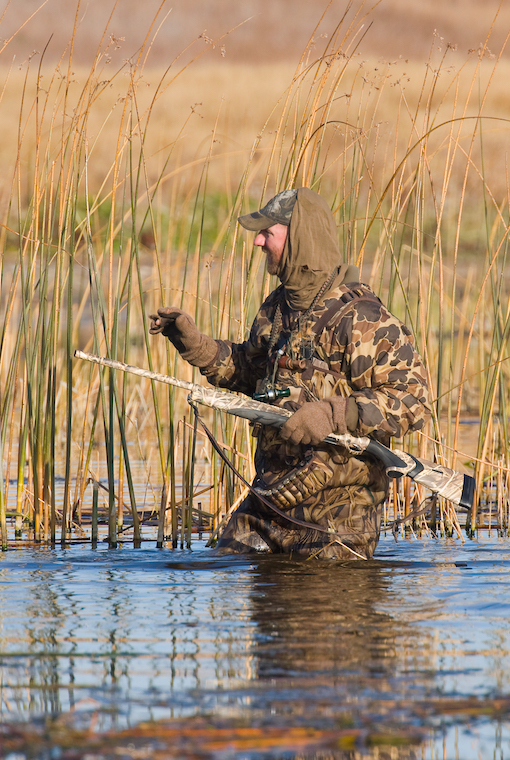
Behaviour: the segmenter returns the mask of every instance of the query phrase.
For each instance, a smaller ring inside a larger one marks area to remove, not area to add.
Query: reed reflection
[[[98,707],[105,706],[125,686],[136,621],[136,613],[130,601],[129,587],[122,573],[111,571],[91,575],[70,564],[65,566],[55,561],[51,570],[43,559],[38,568],[13,565],[9,574],[2,574],[1,597],[7,615],[3,622],[0,638],[0,660],[1,688],[0,715],[14,719],[55,715],[74,710],[84,700]]]
[[[98,710],[101,714],[100,727],[128,725],[155,717],[197,715],[211,702],[210,691],[234,689],[250,679],[252,658],[249,651],[253,638],[253,626],[249,614],[249,565],[240,574],[233,567],[205,569],[195,574],[189,555],[184,555],[186,562],[174,572],[168,565],[168,556],[151,552],[126,555],[100,553],[87,555],[76,564],[52,558],[53,566],[44,561],[24,564],[4,558],[0,574],[0,716],[11,719],[58,715],[75,710]]]

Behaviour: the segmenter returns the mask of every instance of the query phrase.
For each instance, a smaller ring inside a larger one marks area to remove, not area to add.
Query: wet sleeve
[[[360,301],[354,307],[350,318],[342,320],[336,335],[338,346],[342,342],[343,368],[358,409],[358,423],[356,434],[361,435],[371,435],[382,440],[388,436],[400,437],[408,432],[421,429],[430,416],[430,401],[425,369],[421,359],[414,346],[410,331],[381,304],[374,301]]]

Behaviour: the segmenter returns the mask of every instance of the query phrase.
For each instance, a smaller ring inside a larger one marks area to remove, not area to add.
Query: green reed
[[[263,268],[262,254],[236,224],[236,217],[285,187],[307,185],[324,194],[334,211],[346,260],[359,265],[362,277],[412,330],[428,369],[435,411],[429,430],[398,443],[416,454],[476,473],[480,504],[496,503],[492,524],[508,527],[508,342],[510,323],[508,282],[505,278],[509,217],[507,176],[495,170],[494,158],[508,124],[501,103],[490,97],[507,65],[482,49],[462,62],[453,50],[433,48],[424,70],[400,61],[383,64],[360,60],[356,51],[359,21],[340,23],[318,52],[311,39],[280,97],[252,127],[250,142],[236,152],[230,150],[227,116],[221,103],[210,120],[207,139],[194,140],[192,108],[173,135],[160,137],[158,122],[172,106],[182,81],[205,51],[190,52],[190,63],[173,62],[162,74],[148,68],[155,19],[137,56],[113,73],[107,71],[108,41],[98,49],[91,69],[76,80],[69,51],[54,72],[28,64],[20,88],[18,134],[13,141],[10,198],[3,213],[0,294],[4,317],[0,339],[0,482],[0,530],[2,547],[7,548],[9,524],[14,526],[14,538],[62,544],[84,536],[97,542],[99,514],[104,521],[111,547],[127,537],[140,544],[145,512],[158,528],[157,545],[190,545],[195,525],[209,513],[211,531],[242,498],[245,491],[207,444],[195,419],[188,416],[185,395],[169,387],[75,363],[75,347],[200,382],[200,373],[184,364],[167,341],[150,335],[148,315],[160,305],[176,304],[193,315],[201,329],[216,337],[245,341],[258,305],[274,284]],[[246,422],[204,411],[204,417],[225,450],[249,480],[253,475],[253,440]],[[409,482],[393,485],[388,514],[403,514],[427,495]],[[422,521],[418,530],[460,533],[458,517],[447,503],[440,503],[431,527]],[[480,421],[475,444],[461,445],[462,421],[467,415]],[[483,511],[467,526],[473,529],[487,520]]]

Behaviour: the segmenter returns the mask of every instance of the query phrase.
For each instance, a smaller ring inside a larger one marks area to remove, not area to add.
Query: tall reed
[[[198,59],[213,48],[200,39],[194,61],[181,65],[177,57],[163,73],[149,69],[150,51],[159,20],[156,16],[137,55],[112,74],[108,70],[108,50],[120,42],[104,37],[89,71],[74,73],[72,52],[78,28],[54,71],[33,60],[20,72],[6,70],[1,108],[12,108],[16,91],[18,123],[11,164],[2,168],[11,181],[2,213],[0,381],[3,389],[0,404],[0,528],[2,547],[9,544],[8,525],[12,522],[15,538],[63,544],[82,535],[80,525],[91,519],[96,542],[97,515],[102,515],[112,547],[129,534],[137,546],[143,538],[143,514],[159,516],[158,545],[190,545],[194,523],[209,513],[208,526],[215,531],[226,512],[240,502],[244,490],[205,443],[179,391],[74,363],[73,350],[79,348],[198,381],[201,375],[180,361],[168,342],[149,335],[148,315],[160,305],[174,303],[192,314],[201,328],[216,337],[244,340],[259,303],[274,284],[263,268],[261,253],[239,229],[235,218],[286,187],[308,185],[326,196],[334,211],[346,260],[359,265],[362,277],[412,330],[427,367],[435,406],[431,429],[397,444],[415,453],[476,474],[480,512],[472,515],[470,530],[486,522],[486,505],[496,503],[501,530],[508,528],[508,337],[510,321],[508,283],[505,277],[509,218],[507,170],[501,171],[502,146],[508,138],[508,106],[499,99],[508,73],[502,54],[492,59],[486,44],[464,60],[436,37],[424,68],[399,60],[383,63],[361,59],[357,52],[363,5],[353,20],[342,19],[318,52],[313,32],[294,73],[287,75],[279,95],[259,120],[260,106],[247,122],[237,123],[213,91],[216,108],[196,104],[177,120],[174,108],[206,74]],[[252,439],[247,425],[231,418],[208,414],[215,435],[249,480],[252,476]],[[403,514],[426,494],[408,483],[394,488],[389,513]],[[459,519],[449,504],[440,502],[432,529],[460,534]],[[474,442],[464,443],[465,418],[474,418],[480,425]],[[161,128],[171,112],[171,128]]]

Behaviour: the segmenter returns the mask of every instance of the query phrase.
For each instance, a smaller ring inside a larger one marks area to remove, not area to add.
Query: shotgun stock
[[[390,478],[406,476],[455,504],[466,509],[471,509],[475,491],[475,478],[444,466],[423,460],[400,450],[392,450],[375,440],[365,437],[332,434],[325,438],[326,442],[342,446],[352,454],[368,453],[382,461]],[[202,386],[159,373],[77,350],[74,357],[114,369],[126,372],[184,389],[189,391],[188,400],[261,424],[281,427],[293,412],[232,393]]]

